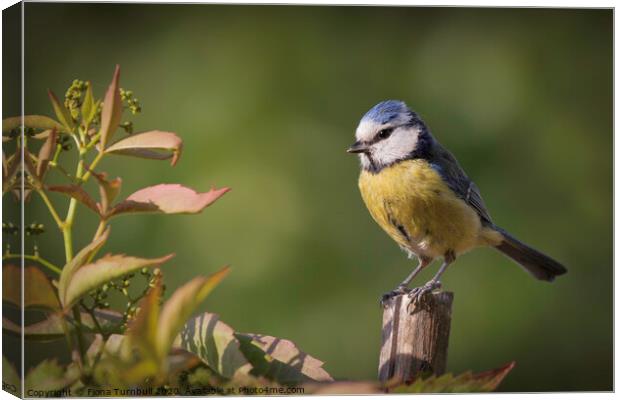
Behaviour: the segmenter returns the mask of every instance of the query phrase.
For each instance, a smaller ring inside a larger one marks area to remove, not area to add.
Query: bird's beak
[[[349,153],[362,153],[367,152],[369,148],[366,144],[362,143],[359,141],[357,141],[347,149],[348,154]]]

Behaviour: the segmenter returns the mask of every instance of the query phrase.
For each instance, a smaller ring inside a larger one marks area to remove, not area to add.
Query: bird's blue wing
[[[483,199],[478,188],[475,184],[465,173],[454,156],[449,151],[442,147],[439,143],[435,143],[435,147],[429,160],[433,168],[439,173],[446,184],[453,190],[456,195],[462,199],[476,211],[484,225],[489,225],[493,224]]]

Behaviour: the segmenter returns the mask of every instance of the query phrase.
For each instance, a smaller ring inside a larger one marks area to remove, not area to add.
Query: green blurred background
[[[360,117],[374,104],[386,98],[403,99],[424,118],[437,138],[454,153],[481,189],[495,222],[568,265],[569,273],[553,284],[536,281],[493,250],[482,249],[461,257],[443,278],[444,288],[455,292],[448,370],[455,372],[487,370],[515,359],[517,365],[500,389],[509,391],[612,390],[612,10],[168,5],[60,4],[27,3],[25,9],[26,113],[52,113],[45,91],[49,87],[61,96],[74,77],[93,81],[96,94],[102,97],[116,63],[122,66],[121,86],[133,90],[143,105],[143,114],[133,119],[136,130],[162,129],[178,132],[185,141],[183,158],[174,169],[165,162],[110,157],[101,168],[123,178],[123,194],[161,182],[178,182],[205,191],[213,185],[233,187],[231,192],[202,214],[193,216],[134,216],[115,220],[106,251],[153,257],[174,251],[178,255],[164,269],[171,290],[198,274],[208,274],[227,263],[234,271],[202,307],[215,313],[236,329],[288,338],[325,363],[325,369],[338,379],[376,379],[381,327],[380,295],[394,287],[415,265],[372,221],[357,190],[358,159],[345,153]],[[51,223],[44,217],[38,199],[32,200],[26,221],[48,222],[49,232],[39,242],[41,253],[61,263],[63,253]],[[93,234],[95,220],[81,207],[76,246],[84,245]],[[421,284],[438,268],[434,265],[417,282]]]

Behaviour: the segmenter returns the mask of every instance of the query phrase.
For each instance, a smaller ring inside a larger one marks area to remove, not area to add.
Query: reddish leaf
[[[103,245],[109,236],[110,228],[108,227],[99,237],[84,247],[74,256],[72,260],[63,267],[61,274],[59,278],[58,287],[59,296],[62,303],[64,303],[65,296],[67,287],[71,279],[77,270],[84,265],[94,252],[98,251]]]
[[[241,344],[235,336],[235,331],[228,325],[219,320],[219,316],[211,313],[204,313],[185,322],[180,334],[175,339],[173,346],[182,348],[198,356],[208,366],[222,376],[229,379],[233,379],[248,375],[253,368],[241,351]]]
[[[517,362],[513,361],[495,369],[478,373],[474,375],[474,379],[479,383],[482,390],[485,391],[491,391],[495,390],[501,383],[505,378],[509,372],[513,369]]]
[[[106,341],[103,340],[103,336],[95,333],[94,338],[86,352],[86,358],[91,365],[97,364],[94,361],[98,355],[102,361],[110,356],[116,356],[121,353],[126,336],[119,334],[110,334]]]
[[[168,159],[172,156],[171,165],[175,165],[180,157],[182,149],[182,141],[175,133],[162,131],[150,131],[132,135],[118,141],[106,149],[106,153],[120,154],[152,159]]]
[[[63,321],[64,318],[61,313],[55,313],[41,321],[24,326],[23,335],[26,340],[48,341],[62,338],[65,334],[64,330]],[[2,324],[4,332],[21,337],[22,335],[22,330],[21,326],[4,317],[3,318]]]
[[[111,138],[119,126],[122,114],[122,102],[119,90],[120,66],[116,65],[112,81],[107,90],[102,108],[101,117],[101,126],[100,130],[101,134],[101,143],[103,149]]]
[[[41,181],[44,177],[44,176],[47,171],[47,168],[49,161],[52,157],[56,148],[56,143],[57,133],[56,129],[52,129],[46,140],[40,149],[38,156],[37,171],[37,175]]]
[[[91,170],[90,171],[97,180],[99,185],[101,202],[100,205],[100,210],[102,215],[105,215],[114,200],[118,196],[121,187],[122,181],[120,177],[118,177],[110,181],[107,180],[107,173],[97,173]]]
[[[95,213],[100,214],[100,211],[96,203],[84,189],[80,186],[71,184],[72,185],[56,185],[46,187],[50,191],[64,194],[76,199],[81,203],[89,208],[95,212]]]
[[[56,292],[49,279],[38,267],[33,266],[29,266],[24,269],[24,302],[23,306],[27,308],[31,307],[55,310],[59,310],[60,306]],[[3,301],[6,301],[20,308],[21,300],[21,268],[13,265],[3,265],[3,280],[5,283],[3,286]]]
[[[61,312],[56,312],[49,315],[44,320],[25,326],[23,331],[25,339],[36,341],[47,341],[65,338],[65,329],[70,329],[72,325],[66,323],[74,320],[70,317]],[[112,310],[103,310],[95,309],[94,312],[98,322],[98,326],[107,332],[115,332],[120,331],[119,326],[123,318],[122,314]],[[98,327],[94,322],[92,316],[88,313],[82,311],[81,316],[82,329],[87,333],[93,333],[98,332]],[[7,318],[3,318],[3,328],[6,333],[21,337],[21,327]]]
[[[145,267],[157,267],[174,256],[172,254],[156,259],[146,259],[133,257],[122,255],[107,255],[93,263],[84,266],[78,269],[69,279],[62,303],[65,309],[69,308],[84,295],[107,282],[121,277],[127,274]]]
[[[173,376],[184,371],[188,371],[202,363],[201,359],[192,353],[179,348],[173,348],[170,352],[168,356],[166,361],[168,364],[168,372],[169,376]]]
[[[241,344],[241,350],[254,367],[253,374],[264,376],[281,384],[292,385],[310,381],[317,381],[322,382],[333,381],[332,377],[323,369],[323,362],[303,352],[292,342],[288,340],[265,335],[237,333],[235,335]]]
[[[56,121],[46,116],[40,115],[26,115],[23,119],[23,125],[31,128],[45,130],[50,130],[55,128],[60,131],[67,131],[64,127]],[[5,118],[2,122],[2,131],[7,132],[13,129],[20,127],[22,124],[22,119],[20,115],[16,117]]]
[[[113,216],[126,213],[149,212],[159,212],[167,214],[189,213],[191,214],[200,212],[230,190],[229,188],[213,189],[208,192],[198,193],[191,189],[177,184],[162,184],[142,189],[132,194],[125,200],[113,207],[108,216]]]
[[[408,385],[398,385],[388,384],[386,388],[389,392],[398,393],[434,393],[447,392],[451,393],[484,392],[489,392],[495,390],[515,365],[514,361],[498,368],[480,373],[475,374],[469,371],[456,376],[450,373],[439,376],[432,376],[427,378],[417,379],[412,383]]]
[[[52,128],[54,129],[45,130],[31,136],[32,138],[40,140],[47,139],[52,132],[52,130],[57,130],[56,128]]]

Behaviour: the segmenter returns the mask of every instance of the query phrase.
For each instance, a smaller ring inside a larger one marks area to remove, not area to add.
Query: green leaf
[[[218,314],[204,313],[188,321],[184,326],[181,332],[175,339],[173,346],[182,348],[198,356],[209,367],[223,377],[233,379],[241,375],[248,375],[252,367],[240,349],[241,344],[235,336],[235,331],[228,325],[220,321]]]
[[[122,114],[122,101],[119,90],[120,66],[116,65],[112,80],[105,95],[101,114],[101,125],[100,129],[101,137],[101,148],[103,149],[111,139],[113,135],[119,126]]]
[[[63,104],[60,103],[58,99],[52,91],[48,89],[48,95],[52,104],[54,111],[59,122],[65,127],[64,131],[72,132],[74,127],[73,120],[71,116],[69,111],[65,108]]]
[[[81,267],[69,278],[64,297],[63,305],[65,309],[69,308],[84,295],[93,290],[108,282],[145,267],[154,267],[158,266],[172,258],[174,254],[171,254],[160,258],[152,259],[135,258],[123,255],[107,255],[93,263]]]
[[[515,367],[515,362],[513,361],[496,369],[475,374],[470,371],[454,376],[450,373],[439,376],[432,376],[425,379],[417,379],[410,385],[387,386],[388,391],[394,393],[465,393],[490,392],[495,390],[507,375]]]
[[[34,266],[29,266],[24,269],[24,308],[38,308],[46,310],[60,310],[60,305],[56,293],[48,277],[38,268]],[[17,307],[21,307],[21,268],[13,265],[3,265],[3,295],[3,301],[10,303]]]
[[[86,263],[90,256],[101,248],[109,236],[110,228],[108,227],[99,238],[90,243],[78,252],[69,263],[64,266],[59,278],[58,289],[59,297],[62,304],[65,304],[66,298],[66,290],[71,279],[77,270]]]
[[[59,131],[66,131],[66,128],[61,124],[49,117],[41,115],[26,115],[23,119],[23,125],[31,128],[45,130],[57,129]],[[22,120],[21,116],[5,118],[2,122],[2,132],[8,132],[14,129],[19,128],[22,124]]]
[[[224,267],[219,271],[206,277],[200,276],[195,278],[176,290],[162,308],[157,331],[157,339],[158,353],[163,356],[169,352],[174,340],[181,330],[186,321],[195,311],[199,305],[230,271],[230,267]]]
[[[87,82],[87,87],[84,99],[82,103],[81,109],[81,113],[83,125],[85,130],[87,130],[96,115],[97,111],[98,105],[95,101],[92,90],[92,84],[89,82]]]
[[[183,142],[175,133],[155,130],[132,135],[118,141],[107,148],[105,152],[109,154],[117,154],[160,160],[172,158],[171,165],[174,166],[177,162],[181,154]]]
[[[158,324],[161,308],[162,286],[161,279],[156,279],[154,286],[150,289],[145,297],[141,301],[139,307],[139,311],[128,327],[127,332],[127,336],[131,343],[131,345],[136,347],[143,358],[152,359],[160,365],[163,360],[157,350],[157,336]]]
[[[101,215],[101,211],[99,209],[96,203],[92,198],[81,186],[71,184],[69,185],[54,185],[46,187],[50,191],[59,193],[64,194],[79,201],[82,204],[89,208],[93,211],[99,215]]]
[[[142,189],[130,195],[127,199],[119,203],[110,210],[109,217],[127,213],[152,212],[158,212],[168,214],[177,214],[181,213],[192,214],[201,212],[202,210],[213,203],[230,190],[229,188],[213,189],[208,192],[198,193],[191,189],[178,184],[161,184]]]
[[[94,359],[95,355],[101,352],[101,358],[94,368],[93,375],[96,382],[101,386],[122,387],[139,386],[144,385],[146,379],[149,379],[149,384],[155,387],[162,383],[159,378],[160,372],[163,372],[161,364],[153,357],[142,358],[143,354],[135,352],[134,343],[125,335],[111,335],[105,343],[98,334],[87,352],[87,359]]]
[[[333,381],[332,377],[322,368],[323,362],[303,352],[291,341],[264,335],[240,333],[234,334],[241,343],[241,350],[253,366],[252,374],[265,377],[284,385],[296,385],[306,382],[324,382]]]
[[[40,397],[55,397],[53,391],[58,391],[70,385],[80,377],[80,373],[77,366],[68,367],[61,367],[56,359],[46,359],[28,372],[24,383],[26,392],[31,391],[37,391],[52,392]]]
[[[7,391],[15,396],[20,397],[21,395],[20,391],[21,389],[21,380],[16,370],[12,364],[3,356],[2,359],[2,374],[3,390]]]

